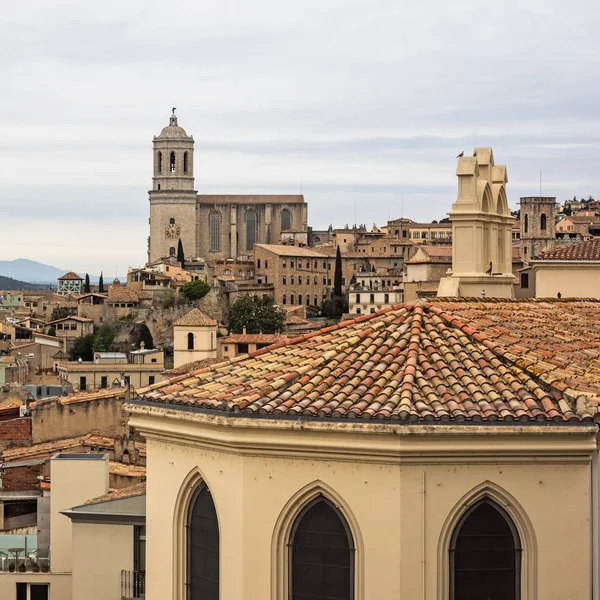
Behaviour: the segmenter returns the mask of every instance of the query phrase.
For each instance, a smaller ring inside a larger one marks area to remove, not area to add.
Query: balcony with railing
[[[27,572],[49,572],[50,564],[49,553],[38,548],[38,535],[31,535],[0,534],[0,573],[16,572],[20,573]]]
[[[135,571],[121,570],[121,600],[145,599],[145,571]]]

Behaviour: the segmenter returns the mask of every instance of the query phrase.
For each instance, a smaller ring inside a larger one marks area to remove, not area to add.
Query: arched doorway
[[[458,523],[452,535],[450,547],[450,600],[521,600],[521,544],[517,530],[509,515],[496,503],[486,498],[473,505],[463,516]]]

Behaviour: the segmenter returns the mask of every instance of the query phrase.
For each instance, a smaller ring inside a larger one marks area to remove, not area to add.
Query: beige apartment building
[[[496,597],[506,600],[559,600],[591,597],[592,566],[598,558],[597,522],[598,475],[596,469],[596,404],[564,383],[576,375],[591,394],[600,394],[600,382],[594,372],[582,376],[580,342],[598,349],[599,303],[544,303],[439,299],[360,316],[329,328],[150,386],[127,403],[131,426],[148,440],[147,532],[147,600],[180,600],[205,594],[230,600],[287,600],[298,596],[390,600],[441,600]],[[565,363],[560,369],[545,359],[561,326],[568,323],[570,336],[560,343]],[[230,564],[236,564],[237,577],[230,577]],[[512,335],[501,335],[508,325]],[[201,538],[203,551],[195,550]]]
[[[80,337],[85,335],[89,335],[93,333],[93,320],[89,318],[73,315],[68,317],[45,323],[45,333],[47,334],[52,327],[55,332],[55,337],[68,342],[71,342]]]
[[[575,244],[559,247],[554,250],[540,254],[530,261],[529,266],[519,271],[517,288],[519,297],[553,298],[560,297],[600,298],[600,238],[591,238],[586,241]]]
[[[164,369],[164,351],[156,349],[142,349],[128,353],[96,352],[93,361],[69,361],[63,360],[59,362],[56,369],[60,380],[63,385],[71,385],[77,391],[94,390],[115,387],[127,387],[140,388],[161,380],[160,374]]]
[[[313,250],[301,247],[269,244],[255,244],[254,251],[255,279],[259,284],[274,284],[274,300],[276,304],[285,305],[295,305],[318,306],[326,298],[333,286],[333,269],[327,257]]]
[[[109,492],[109,454],[78,453],[57,453],[50,462],[50,484],[42,496],[32,497],[38,504],[39,527],[0,534],[0,598],[8,600],[131,600],[144,597],[144,580],[142,572],[145,566],[145,484],[122,490]],[[22,565],[27,571],[8,570],[12,566]]]

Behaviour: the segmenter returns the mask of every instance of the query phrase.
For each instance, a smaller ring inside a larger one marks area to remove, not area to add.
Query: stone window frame
[[[365,600],[364,591],[364,545],[358,522],[350,507],[340,495],[332,488],[320,480],[315,480],[300,490],[288,501],[278,517],[273,533],[271,548],[271,600],[290,600],[289,593],[290,570],[289,559],[289,543],[292,530],[297,518],[307,506],[321,496],[328,500],[337,510],[345,520],[353,542],[354,554],[354,587],[352,600]]]

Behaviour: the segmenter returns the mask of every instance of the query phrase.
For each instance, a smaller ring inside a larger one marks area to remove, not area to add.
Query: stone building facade
[[[148,242],[148,256],[149,262],[177,253],[178,241],[182,242],[186,259],[202,257],[207,261],[234,259],[252,254],[254,243],[278,243],[284,230],[307,231],[307,206],[302,195],[203,195],[194,190],[194,140],[178,125],[177,118],[173,112],[169,124],[153,141],[153,186],[149,193],[150,209],[150,236]]]
[[[521,245],[523,257],[526,261],[541,253],[553,250],[556,243],[556,236],[554,215],[556,208],[556,197],[521,197],[520,201]]]

